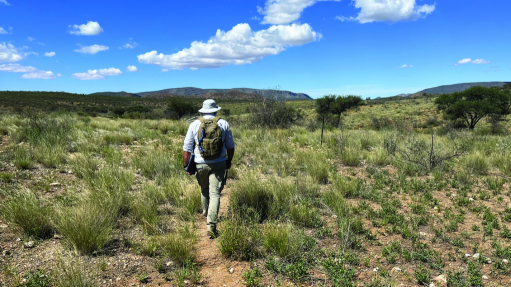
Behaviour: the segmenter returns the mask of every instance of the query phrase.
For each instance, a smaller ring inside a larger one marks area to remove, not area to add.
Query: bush
[[[329,279],[331,280],[332,286],[339,287],[352,287],[357,286],[353,282],[356,276],[355,275],[356,271],[354,268],[346,267],[344,261],[338,260],[329,259],[322,262],[327,272]]]
[[[393,127],[393,121],[386,117],[382,118],[373,117],[371,120],[372,121],[371,126],[377,130],[385,129],[389,129]]]
[[[251,124],[255,126],[259,126],[271,128],[286,128],[296,121],[302,117],[300,113],[292,107],[288,106],[285,102],[277,102],[276,100],[269,98],[264,98],[260,103],[253,105],[250,110],[251,114],[250,115]]]
[[[116,223],[117,216],[115,211],[108,208],[103,208],[95,204],[83,203],[75,207],[60,207],[57,211],[54,221],[58,232],[64,236],[64,240],[76,250],[84,254],[91,254],[100,250],[110,242],[113,229]]]
[[[289,212],[290,218],[296,223],[301,226],[309,228],[311,227],[315,228],[320,227],[322,223],[317,211],[313,208],[306,204],[300,202],[297,204],[291,205]]]
[[[197,239],[192,229],[185,225],[183,228],[176,230],[172,233],[167,234],[157,238],[158,249],[160,249],[163,256],[171,258],[174,262],[180,266],[183,266],[187,263],[195,261],[196,255],[196,247]]]
[[[468,170],[471,174],[480,175],[487,175],[489,170],[489,165],[487,159],[483,155],[479,154],[473,154],[466,156],[466,157],[464,161],[466,166],[467,172]]]
[[[92,287],[97,286],[92,279],[87,277],[86,273],[83,269],[82,263],[77,260],[59,258],[57,262],[57,271],[54,272],[53,277],[53,283],[55,287]]]
[[[252,260],[260,257],[261,255],[260,247],[261,241],[261,233],[257,224],[247,224],[239,218],[232,217],[222,223],[222,232],[219,238],[219,248],[221,253],[228,258],[236,260]]]
[[[188,101],[180,97],[171,97],[168,102],[168,111],[166,111],[166,114],[170,116],[175,115],[176,120],[177,119],[181,119],[183,116],[188,115],[192,115],[197,113],[198,109],[195,103]]]
[[[265,226],[264,232],[263,245],[266,251],[270,254],[276,255],[288,262],[293,262],[301,258],[305,252],[309,251],[315,246],[315,241],[313,238],[305,236],[302,232],[296,229],[292,225],[282,224],[270,223]]]
[[[424,266],[420,265],[415,271],[415,277],[419,285],[425,285],[430,283],[430,271],[426,268]]]
[[[52,235],[53,229],[50,220],[52,209],[48,206],[43,204],[34,192],[27,189],[16,190],[11,194],[8,193],[1,206],[1,214],[6,220],[20,227],[26,235],[41,238],[47,238]]]
[[[254,221],[261,222],[268,218],[270,214],[271,203],[273,200],[273,196],[266,185],[262,184],[254,177],[246,177],[248,178],[241,179],[233,189],[230,198],[230,206],[233,214],[242,219],[252,220]]]

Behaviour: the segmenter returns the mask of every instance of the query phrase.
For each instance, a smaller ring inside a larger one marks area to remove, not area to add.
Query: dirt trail
[[[203,277],[201,286],[213,286],[217,287],[232,286],[243,286],[244,281],[241,276],[249,267],[249,262],[238,262],[225,259],[220,252],[218,246],[218,240],[209,239],[206,235],[206,220],[202,215],[198,215],[197,225],[198,247],[198,252],[197,261],[201,267],[201,273]],[[222,192],[221,197],[221,202],[219,214],[220,217],[225,217],[227,213],[230,192],[229,188],[225,188]],[[231,273],[231,267],[234,271]]]

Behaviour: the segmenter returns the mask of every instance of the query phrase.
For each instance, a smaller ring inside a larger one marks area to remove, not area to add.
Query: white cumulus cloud
[[[37,39],[34,38],[29,36],[30,37],[27,37],[28,42],[29,41],[33,41]]]
[[[8,31],[2,27],[0,27],[0,34],[10,34],[8,33],[12,32],[12,28],[9,28],[9,31]]]
[[[357,16],[346,17],[344,16],[337,16],[336,19],[343,21],[358,21],[359,23],[384,22],[392,22],[416,20],[416,19],[424,17],[433,12],[436,4],[428,5],[430,4],[418,5],[415,0],[353,0],[355,8],[362,9]]]
[[[466,59],[459,60],[455,65],[457,66],[469,63],[472,61],[470,58],[464,58]]]
[[[238,65],[247,64],[262,60],[265,56],[276,55],[283,51],[287,48],[293,46],[298,46],[321,39],[321,34],[314,31],[308,24],[277,25],[271,26],[269,29],[253,32],[248,24],[245,23],[237,25],[227,32],[217,30],[216,35],[208,40],[206,43],[195,41],[191,43],[191,47],[182,50],[174,54],[166,55],[162,53],[158,54],[156,50],[138,56],[138,61],[141,63],[157,65],[165,68],[176,69],[191,68],[189,69],[210,68],[217,68],[229,65]]]
[[[413,66],[414,65],[409,65],[405,64],[403,65],[397,68],[412,68]]]
[[[56,53],[54,52],[47,52],[43,55],[47,57],[51,57],[55,56]]]
[[[20,78],[25,79],[52,79],[56,78],[56,76],[53,72],[49,71],[39,71],[38,69],[38,71],[27,73],[22,75]],[[59,73],[57,76],[61,76]]]
[[[80,53],[91,54],[95,54],[101,51],[104,51],[109,49],[109,47],[101,45],[99,45],[83,46],[79,44],[78,44],[80,47],[80,49],[76,49],[73,51]]]
[[[478,59],[471,61],[473,60],[469,58],[465,58],[457,62],[455,65],[458,66],[465,64],[471,63],[474,64],[489,64],[490,62],[483,59]]]
[[[11,5],[5,0],[0,0],[0,3],[2,3],[6,5]]]
[[[87,24],[69,26],[70,28],[69,34],[80,35],[85,35],[90,36],[97,35],[103,32],[103,30],[100,26],[98,22],[90,21],[88,21]]]
[[[133,65],[129,65],[127,68],[127,71],[132,72],[136,72],[138,71],[137,67]]]
[[[0,71],[9,72],[20,72],[22,73],[33,72],[37,71],[37,69],[31,66],[21,66],[20,64],[14,63],[16,64],[6,64],[0,65]]]
[[[125,44],[118,48],[121,49],[132,49],[138,46],[139,45],[135,42],[131,40],[133,39],[131,37],[128,42],[128,43]]]
[[[98,80],[105,79],[105,76],[111,76],[118,75],[122,73],[119,69],[115,68],[110,68],[106,69],[100,69],[90,70],[89,69],[87,73],[75,73],[71,76],[79,80]]]
[[[16,47],[9,43],[6,44],[5,41],[4,43],[0,43],[0,63],[5,62],[16,62],[21,60],[28,54],[20,52]]]
[[[304,9],[313,5],[317,2],[322,1],[341,1],[339,0],[267,0],[264,8],[258,6],[257,9],[260,14],[264,15],[264,20],[263,18],[262,24],[288,24],[299,19]]]
[[[115,68],[110,68],[106,69],[99,69],[99,74],[104,75],[110,76],[117,75],[121,74],[123,72],[119,69]]]
[[[39,70],[34,67],[30,66],[20,66],[22,65],[15,63],[17,64],[6,64],[0,65],[0,71],[6,72],[23,73],[25,73],[19,78],[26,79],[52,79],[56,77],[51,71],[43,71]],[[60,74],[57,75],[60,76]]]
[[[477,59],[471,62],[474,64],[489,64],[490,62],[491,61],[487,61],[483,59]]]

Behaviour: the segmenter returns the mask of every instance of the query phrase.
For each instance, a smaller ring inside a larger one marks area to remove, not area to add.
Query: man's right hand
[[[226,169],[230,169],[232,165],[232,161],[227,160],[226,163]]]

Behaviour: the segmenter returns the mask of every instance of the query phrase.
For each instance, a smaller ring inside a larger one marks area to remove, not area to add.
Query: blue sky
[[[436,2],[432,0],[262,0],[138,1],[58,1],[0,0],[0,90],[61,91],[83,93],[106,91],[140,92],[179,87],[220,88],[246,87],[263,89],[276,87],[317,97],[329,94],[345,95],[352,94],[373,98],[416,92],[422,89],[441,85],[481,81],[511,81],[510,37],[511,21],[507,14],[511,9],[511,1],[484,0],[452,0]]]

